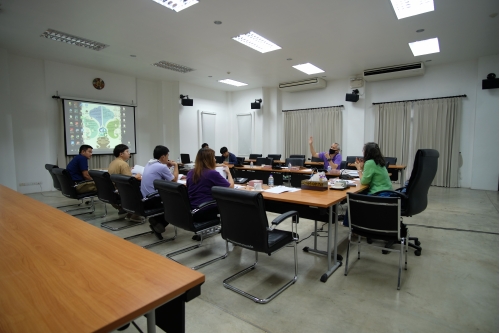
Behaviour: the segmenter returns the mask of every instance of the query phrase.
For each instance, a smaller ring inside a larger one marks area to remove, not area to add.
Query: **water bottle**
[[[290,162],[288,165],[288,169],[291,170],[292,166]]]
[[[274,185],[274,179],[271,173],[268,179],[268,185],[269,187],[273,187]]]
[[[327,167],[327,172],[330,173],[332,169],[330,165]]]
[[[250,162],[250,167],[253,168],[253,161]]]

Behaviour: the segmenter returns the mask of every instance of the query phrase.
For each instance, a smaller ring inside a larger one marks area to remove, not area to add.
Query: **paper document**
[[[289,192],[295,192],[301,190],[300,188],[295,188],[283,186],[278,186],[271,188],[264,191],[264,192],[280,194],[280,193]]]
[[[227,179],[227,175],[224,171],[224,168],[226,167],[216,167],[215,170],[225,179]]]
[[[185,186],[186,182],[186,179],[179,179],[178,178],[177,183],[184,184]]]
[[[140,165],[135,165],[132,169],[131,171],[133,175],[140,174],[142,175],[144,171],[144,167]]]

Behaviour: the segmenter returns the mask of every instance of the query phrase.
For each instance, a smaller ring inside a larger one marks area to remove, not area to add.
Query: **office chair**
[[[243,157],[236,157],[237,159],[237,164],[236,162],[235,166],[243,166],[244,164],[245,158]]]
[[[117,206],[121,206],[121,201],[120,196],[113,183],[110,178],[110,174],[108,172],[96,170],[89,170],[89,173],[93,180],[97,189],[97,197],[100,201],[104,202],[104,209],[105,211],[103,215],[98,217],[103,218],[107,216],[107,204]],[[129,221],[133,224],[127,224],[123,226],[119,227],[112,227],[108,224],[112,222],[119,221],[126,221],[124,216],[120,218],[107,221],[101,223],[101,227],[103,227],[113,231],[117,231],[139,225],[145,222],[139,222]]]
[[[95,205],[94,198],[97,194],[97,192],[89,192],[80,194],[76,192],[76,187],[75,183],[66,169],[58,168],[53,168],[52,171],[56,177],[61,187],[61,192],[65,197],[81,201],[86,198],[90,198],[90,207],[80,207],[64,211],[68,212],[86,209],[91,211],[81,213],[73,214],[71,215],[76,216],[86,214],[90,214],[94,213],[95,209]]]
[[[290,155],[289,158],[303,158],[305,161],[305,155]]]
[[[215,155],[216,163],[221,164],[224,162],[225,158],[222,156],[216,156]]]
[[[164,213],[163,207],[149,207],[148,200],[152,200],[158,194],[154,193],[143,198],[140,188],[140,181],[134,177],[117,174],[112,174],[110,178],[117,188],[120,195],[121,203],[123,209],[127,212],[148,218],[165,214]],[[167,239],[161,239],[155,242],[143,246],[143,248],[147,248],[173,240],[177,237],[177,231],[174,227],[174,237]],[[124,238],[126,240],[128,240],[145,235],[153,234],[155,233],[152,229],[151,231],[138,234]]]
[[[268,154],[267,158],[268,156],[268,158],[272,158],[272,160],[280,160],[281,158],[281,154]]]
[[[256,161],[255,165],[259,166],[264,165],[272,165],[273,163],[273,159],[268,157],[258,157],[256,160]]]
[[[397,181],[398,179],[399,171],[394,169],[392,171],[388,168],[391,174],[390,177],[391,181]],[[383,158],[387,161],[385,162],[389,162],[389,165],[396,165],[397,159],[396,157],[385,157]]]
[[[49,164],[45,164],[45,168],[49,173],[53,181],[53,186],[56,190],[61,191],[61,186],[56,176],[52,171],[52,169],[57,168],[59,167],[56,165]],[[80,203],[60,206],[54,207],[57,208],[63,208],[67,207],[80,206],[83,202],[83,198]],[[89,203],[87,200],[87,204]]]
[[[217,205],[214,200],[204,203],[192,210],[191,207],[186,186],[182,184],[169,181],[159,180],[154,180],[154,186],[160,196],[163,203],[165,219],[176,228],[180,228],[184,230],[193,232],[199,237],[200,241],[197,245],[187,247],[177,250],[166,255],[170,259],[177,261],[173,257],[178,255],[202,247],[203,239],[219,233],[220,229],[220,219],[218,218],[211,220],[199,222],[194,221],[195,214],[204,208]],[[196,270],[227,257],[227,253],[224,255],[213,259],[191,268]]]
[[[322,159],[318,157],[312,157],[311,160],[311,162],[324,162],[323,159]]]
[[[347,169],[351,169],[355,170],[357,168],[354,166],[349,166],[349,164],[351,164],[355,163],[356,159],[357,158],[362,159],[365,157],[361,156],[348,156],[346,157]]]
[[[403,251],[405,255],[405,270],[407,269],[408,231],[407,227],[401,222],[401,198],[397,197],[389,197],[373,196],[351,193],[347,193],[347,197],[349,217],[349,226],[348,243],[344,275],[348,274],[349,257],[351,245],[358,244],[358,259],[360,259],[361,237],[365,237],[372,240],[365,245],[382,249],[383,247],[385,251],[394,251],[399,252],[399,264],[397,289],[399,290],[401,283],[402,261]],[[400,249],[386,249],[383,244],[377,245],[372,244],[373,240],[378,240],[396,242],[400,243]],[[352,233],[358,234],[358,238],[357,242],[351,242]]]
[[[432,149],[419,149],[416,153],[412,172],[407,186],[399,188],[394,191],[382,191],[385,192],[389,192],[393,195],[397,196],[401,198],[401,216],[408,217],[418,214],[426,209],[428,201],[427,195],[431,184],[436,174],[438,165],[439,151]],[[415,255],[420,257],[422,249],[420,246],[420,242],[417,237],[409,237],[408,239],[415,242],[407,244],[416,250]],[[389,242],[385,245],[388,249],[392,246],[393,242]]]
[[[285,162],[285,166],[289,166],[290,163],[292,166],[296,166],[303,167],[305,162],[305,158],[286,158]]]
[[[186,164],[191,163],[190,156],[189,154],[180,154],[181,162],[182,164]]]
[[[262,154],[250,154],[249,156],[249,160],[250,159],[256,160],[258,157],[262,157]]]
[[[226,240],[226,253],[229,253],[228,243],[248,249],[255,252],[255,263],[249,267],[231,276],[223,281],[224,287],[231,290],[252,300],[257,303],[266,304],[294,283],[297,279],[298,264],[297,257],[297,224],[299,220],[298,212],[294,211],[290,211],[280,215],[273,220],[271,228],[269,225],[264,204],[263,195],[259,192],[244,191],[220,187],[212,187],[212,194],[216,201],[220,212],[222,238]],[[261,299],[237,288],[228,283],[256,268],[259,252],[270,255],[288,245],[293,243],[294,251],[294,260],[295,274],[293,278],[279,289],[267,298]],[[292,216],[291,231],[278,230],[274,228],[279,224]]]

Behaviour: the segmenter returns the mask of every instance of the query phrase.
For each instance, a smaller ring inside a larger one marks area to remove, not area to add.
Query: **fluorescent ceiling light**
[[[433,0],[391,0],[392,5],[396,14],[397,18],[400,19],[421,14],[427,12],[434,11],[434,5]]]
[[[268,40],[252,31],[248,32],[250,33],[240,35],[232,38],[232,39],[241,43],[245,45],[262,53],[264,53],[276,50],[281,49],[281,47]]]
[[[306,64],[301,64],[294,66],[292,66],[298,70],[310,75],[313,74],[322,73],[325,71],[315,66],[310,63],[304,63]]]
[[[152,0],[155,2],[168,8],[177,12],[178,12],[191,6],[199,2],[198,0]]]
[[[239,87],[248,85],[248,84],[233,80],[229,79],[225,79],[223,80],[219,80],[218,82],[227,84]]]
[[[39,36],[56,41],[58,41],[94,50],[99,51],[109,46],[105,44],[87,39],[75,36],[62,32],[57,31],[52,29],[48,29]]]
[[[183,73],[188,73],[186,72],[194,71],[195,70],[186,66],[180,65],[173,63],[165,61],[160,61],[158,62],[153,64],[153,66],[154,66],[175,71]]]
[[[438,38],[434,38],[430,39],[419,41],[414,42],[409,44],[414,56],[418,56],[427,54],[438,53],[440,52],[439,43]]]

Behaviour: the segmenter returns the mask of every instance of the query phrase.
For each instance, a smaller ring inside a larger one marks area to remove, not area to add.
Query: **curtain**
[[[374,106],[375,116],[375,139],[379,145],[383,155],[389,157],[396,157],[398,164],[408,165],[409,161],[409,150],[411,114],[411,102],[399,102],[395,103],[380,104]],[[406,180],[400,180],[401,184]]]
[[[285,157],[294,154],[302,154],[310,157],[310,151],[308,141],[310,136],[314,136],[314,146],[317,152],[323,151],[328,148],[335,142],[341,146],[342,132],[342,113],[343,107],[330,107],[325,108],[295,111],[289,111],[285,113],[284,121],[285,137]]]
[[[459,150],[460,138],[460,121],[461,117],[462,101],[459,97],[419,101],[414,102],[414,130],[413,151],[416,152],[419,148],[436,149],[440,154],[437,172],[432,185],[448,187],[458,187]]]

